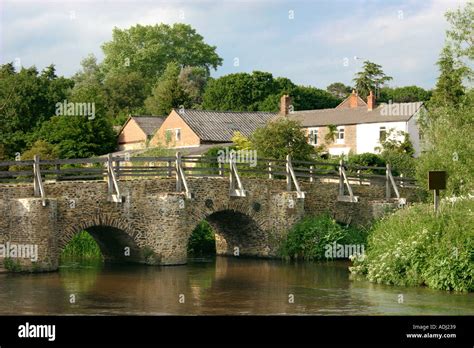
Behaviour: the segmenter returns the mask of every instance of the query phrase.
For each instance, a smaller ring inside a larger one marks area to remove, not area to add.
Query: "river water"
[[[474,294],[449,293],[421,287],[415,288],[395,287],[375,284],[362,280],[351,280],[347,268],[350,263],[343,261],[314,263],[310,262],[292,263],[276,260],[248,259],[218,257],[210,259],[192,260],[188,265],[180,266],[157,267],[140,265],[94,265],[78,267],[63,265],[59,272],[38,274],[0,274],[0,314],[19,314],[152,315],[224,315],[228,314],[247,315],[251,314],[276,315],[287,314],[314,315],[474,315]]]

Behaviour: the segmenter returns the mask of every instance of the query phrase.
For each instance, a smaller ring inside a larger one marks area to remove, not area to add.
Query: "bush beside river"
[[[364,257],[355,258],[351,272],[355,274],[361,274],[371,281],[379,283],[410,286],[423,285],[436,289],[463,291],[473,291],[474,265],[474,223],[473,218],[474,200],[463,200],[456,203],[444,203],[437,218],[431,204],[417,204],[401,210],[381,220],[375,224],[369,236],[367,252]]]

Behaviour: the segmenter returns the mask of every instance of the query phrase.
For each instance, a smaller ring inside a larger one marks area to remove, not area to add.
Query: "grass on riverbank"
[[[474,200],[463,200],[453,205],[449,204],[443,205],[440,214],[436,218],[431,204],[419,204],[400,210],[378,222],[374,227],[368,239],[368,248],[365,257],[355,259],[351,272],[355,274],[361,274],[371,281],[379,283],[408,286],[423,285],[436,289],[463,291],[473,291],[474,265]]]

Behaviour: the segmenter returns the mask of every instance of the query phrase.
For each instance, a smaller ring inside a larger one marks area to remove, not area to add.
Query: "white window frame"
[[[336,144],[344,144],[345,142],[345,127],[343,126],[339,126],[337,127]],[[342,134],[342,138],[341,136]]]
[[[174,128],[175,137],[175,141],[181,141],[181,128],[176,128],[175,130]]]
[[[318,145],[319,141],[319,127],[311,127],[309,128],[308,129],[308,143],[312,145]],[[314,135],[316,135],[316,141],[314,141]]]
[[[379,128],[379,143],[381,143],[385,140],[387,139],[388,131],[387,127],[383,126],[382,126],[380,127]],[[381,136],[383,130],[385,133],[385,139],[382,139]]]

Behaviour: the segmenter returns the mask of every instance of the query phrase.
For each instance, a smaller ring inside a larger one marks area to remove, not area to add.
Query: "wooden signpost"
[[[436,214],[438,214],[439,202],[439,190],[443,190],[446,189],[446,171],[429,171],[428,174],[428,189],[430,190],[434,190],[434,209]]]

